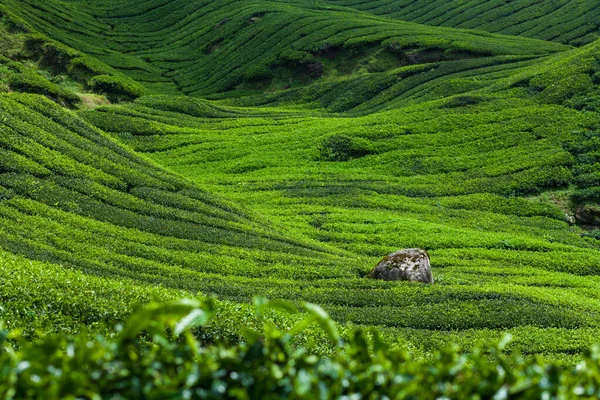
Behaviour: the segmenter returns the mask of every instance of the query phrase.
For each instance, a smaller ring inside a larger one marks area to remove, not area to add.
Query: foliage
[[[52,99],[67,106],[73,106],[81,101],[78,95],[46,79],[34,70],[26,70],[18,74],[13,74],[9,80],[9,85],[11,89],[24,92],[43,94]]]
[[[469,106],[474,105],[480,103],[483,99],[479,97],[475,96],[464,95],[462,96],[455,96],[448,100],[444,107],[452,108]]]
[[[492,0],[480,0],[466,4],[458,1],[432,0],[405,1],[385,0],[374,1],[348,0],[325,0],[324,3],[369,12],[379,16],[430,25],[455,27],[520,36],[557,41],[578,46],[586,44],[598,39],[598,20],[595,11],[597,4],[591,0],[575,2],[566,0],[547,3],[541,6],[533,0],[496,2]]]
[[[108,66],[97,59],[90,57],[63,44],[52,40],[38,32],[32,32],[25,22],[3,8],[0,8],[0,55],[2,63],[10,65],[13,71],[7,79],[12,90],[31,93],[43,94],[61,104],[69,107],[73,107],[82,101],[75,92],[55,83],[65,76],[87,86],[92,90],[109,92],[115,100],[135,98],[147,93],[143,86],[132,79],[118,73]],[[83,87],[77,87],[77,91],[84,91]]]
[[[587,353],[578,367],[562,371],[537,359],[525,361],[517,355],[504,355],[503,350],[510,337],[485,351],[474,349],[466,354],[456,347],[446,347],[436,351],[430,359],[415,359],[402,350],[394,350],[382,342],[377,331],[365,332],[359,329],[346,341],[342,343],[327,314],[318,306],[306,303],[307,317],[288,331],[282,331],[267,323],[263,332],[246,330],[244,342],[230,347],[219,343],[206,347],[194,337],[192,327],[205,324],[215,312],[211,301],[180,300],[161,304],[152,304],[132,315],[116,337],[107,339],[79,337],[49,336],[35,343],[22,343],[19,350],[14,350],[6,339],[14,340],[19,334],[2,331],[1,338],[5,349],[0,355],[0,393],[3,398],[145,398],[291,398],[306,399],[315,397],[324,398],[510,398],[588,398],[600,395],[600,350],[597,346]],[[293,338],[315,321],[327,332],[327,337],[337,345],[331,355],[314,356],[306,349],[292,346]],[[257,299],[257,313],[271,307],[295,313],[295,307],[287,303]]]
[[[146,93],[146,90],[140,85],[133,81],[128,81],[120,77],[108,75],[96,75],[88,81],[88,84],[93,91],[106,94],[109,99],[114,102],[118,102],[120,100],[130,100],[141,96]]]
[[[169,94],[208,95],[242,89],[257,90],[293,85],[297,78],[297,67],[312,79],[337,81],[339,76],[349,77],[364,65],[386,65],[385,72],[406,65],[407,57],[386,54],[387,43],[393,42],[396,50],[414,55],[413,59],[419,61],[419,55],[440,49],[453,55],[449,59],[473,59],[494,56],[539,56],[566,50],[567,46],[556,43],[491,34],[472,33],[464,30],[415,24],[391,18],[374,18],[368,14],[347,8],[340,12],[324,7],[316,7],[314,2],[305,0],[293,2],[254,1],[196,4],[183,0],[172,1],[160,11],[156,0],[141,4],[128,1],[71,2],[65,3],[53,0],[41,5],[27,1],[3,0],[14,15],[27,19],[34,27],[52,38],[87,54],[94,54],[113,69],[143,84],[152,92]],[[290,65],[292,70],[280,77],[276,73],[277,67]],[[48,24],[45,15],[54,15],[55,24]],[[440,61],[439,57],[425,58],[423,62]],[[72,20],[78,21],[78,29],[72,29]],[[196,21],[202,21],[203,29],[198,29]],[[377,63],[383,58],[390,62]]]
[[[320,160],[327,161],[347,161],[353,158],[360,158],[370,153],[369,144],[365,139],[361,140],[358,138],[354,138],[341,134],[326,137],[322,142],[319,147]]]
[[[219,336],[238,342],[237,326],[254,325],[246,305],[257,294],[319,304],[344,328],[349,324],[376,326],[387,344],[411,347],[414,353],[428,356],[445,343],[458,342],[468,349],[500,339],[506,330],[515,336],[506,349],[533,354],[570,367],[600,335],[599,292],[600,244],[571,224],[552,191],[572,188],[592,202],[598,197],[597,146],[579,134],[597,131],[598,42],[576,49],[562,44],[395,20],[396,15],[435,25],[471,26],[538,37],[552,33],[560,43],[587,42],[594,33],[594,13],[585,11],[591,2],[581,1],[571,20],[543,29],[566,15],[553,9],[572,9],[574,2],[445,2],[367,1],[346,0],[277,2],[269,1],[191,2],[182,0],[112,1],[0,0],[9,33],[0,73],[7,92],[9,74],[40,76],[44,82],[21,89],[55,98],[60,89],[113,91],[113,99],[126,102],[73,113],[38,95],[18,93],[0,94],[0,298],[7,327],[21,329],[28,340],[47,333],[110,333],[110,325],[129,313],[134,302],[185,297],[201,292],[228,301],[227,311],[200,330],[206,340]],[[431,255],[436,283],[432,286],[364,279],[380,256],[403,247],[424,247]],[[302,337],[310,351],[325,352],[313,331]],[[296,72],[316,68],[311,79],[298,79]],[[322,162],[341,155],[345,162]],[[181,95],[206,95],[210,100]]]

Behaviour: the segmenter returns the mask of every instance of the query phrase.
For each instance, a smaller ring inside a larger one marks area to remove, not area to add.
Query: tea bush
[[[292,4],[260,1],[194,5],[181,0],[173,1],[161,9],[155,2],[133,5],[127,1],[65,4],[53,1],[41,6],[27,1],[4,0],[11,15],[27,19],[33,28],[84,53],[93,54],[116,71],[142,83],[154,93],[208,95],[229,91],[261,89],[296,84],[295,62],[303,63],[311,80],[350,74],[361,69],[353,58],[361,48],[372,49],[363,54],[363,62],[369,64],[372,58],[386,58],[390,67],[402,67],[405,62],[402,58],[383,54],[389,41],[402,51],[412,52],[446,50],[456,58],[468,58],[507,55],[543,55],[568,49],[565,45],[524,38],[517,39],[495,34],[476,34],[457,29],[412,24],[389,18],[373,18],[363,13],[345,9],[341,13],[303,1]],[[374,96],[385,87],[386,83],[371,83],[355,91],[355,95]],[[334,109],[343,111],[353,107],[352,97],[347,94]],[[103,82],[113,88],[121,74],[111,73],[111,82]],[[204,20],[204,29],[195,29],[197,20]],[[78,20],[78,28],[72,29],[72,20]],[[46,15],[56,16],[50,25]],[[286,62],[291,63],[291,71],[285,71]],[[94,32],[93,39],[87,32]],[[125,89],[128,94],[130,81]]]
[[[562,370],[537,359],[526,361],[517,355],[505,355],[503,351],[510,337],[492,347],[464,352],[459,347],[446,347],[436,351],[427,359],[414,358],[404,350],[391,348],[381,340],[377,330],[367,332],[358,329],[343,342],[334,324],[320,307],[304,303],[308,315],[289,330],[281,330],[271,324],[265,325],[264,331],[244,330],[244,342],[230,347],[219,342],[206,346],[192,334],[194,327],[206,324],[214,314],[214,305],[209,301],[180,300],[161,304],[152,304],[132,315],[120,329],[118,336],[107,339],[90,339],[84,336],[50,336],[33,343],[23,343],[17,351],[9,345],[19,334],[3,331],[0,337],[5,349],[0,355],[0,394],[5,398],[79,397],[100,398],[161,398],[170,397],[193,398],[289,398],[310,399],[317,395],[321,398],[483,398],[590,398],[600,395],[600,350],[597,346],[587,353],[577,368]],[[294,338],[315,322],[325,331],[334,348],[329,355],[315,355],[305,348],[293,346]],[[257,301],[257,312],[261,314],[269,307],[293,312],[297,309],[289,303]]]
[[[134,99],[141,96],[147,92],[144,87],[133,81],[128,82],[127,80],[119,77],[108,75],[97,75],[92,78],[87,83],[90,87],[94,91],[106,94],[111,101],[115,102]]]
[[[346,135],[339,134],[339,135],[330,136],[323,140],[319,147],[320,160],[327,161],[347,161],[353,158],[359,158],[369,154],[371,152],[368,141],[360,138],[353,138]]]
[[[80,90],[90,81],[100,90],[126,92],[134,101],[71,112],[38,95],[16,93],[0,94],[0,250],[20,256],[18,266],[3,259],[0,289],[6,324],[33,339],[37,332],[108,333],[114,321],[130,313],[133,302],[194,296],[199,292],[232,302],[223,318],[212,320],[211,330],[239,342],[235,327],[252,323],[245,311],[255,294],[321,304],[338,322],[377,327],[386,343],[408,347],[427,358],[443,344],[457,342],[468,348],[498,340],[508,331],[516,338],[506,349],[534,354],[568,368],[576,364],[599,335],[599,242],[569,223],[565,210],[569,186],[591,198],[596,195],[596,147],[577,132],[594,132],[600,120],[591,100],[597,81],[597,42],[577,49],[563,44],[393,20],[394,10],[411,11],[407,17],[437,24],[482,26],[518,20],[519,34],[543,38],[547,15],[560,42],[586,41],[591,37],[584,0],[567,24],[555,6],[572,9],[572,2],[491,4],[482,2],[432,4],[378,1],[285,2],[109,1],[0,0],[0,7],[11,27],[29,36],[30,68],[55,67],[75,79]],[[426,248],[431,256],[436,285],[365,280],[370,269],[383,255],[407,246]],[[322,74],[304,80],[294,76],[293,66],[322,65]],[[18,72],[22,61],[1,59],[1,75]],[[306,334],[307,348],[322,353],[319,339],[310,343]],[[205,95],[207,99],[185,97],[181,94]],[[572,89],[591,84],[582,94]],[[204,328],[202,336],[218,343]],[[515,10],[511,18],[498,12]]]
[[[590,43],[599,37],[595,15],[597,4],[592,1],[576,2],[567,0],[536,7],[534,2],[514,2],[510,1],[499,3],[483,0],[468,4],[457,2],[445,2],[440,0],[415,2],[386,0],[364,2],[356,0],[326,0],[327,4],[348,7],[382,16],[429,25],[457,27],[471,29],[550,40],[577,45]]]

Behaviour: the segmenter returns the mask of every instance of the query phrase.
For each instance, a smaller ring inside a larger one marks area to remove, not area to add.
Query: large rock
[[[375,279],[380,279],[389,281],[396,280],[400,280],[417,281],[427,283],[433,283],[433,279],[429,257],[426,251],[422,249],[413,248],[400,250],[390,254],[382,259],[373,269],[368,276]]]

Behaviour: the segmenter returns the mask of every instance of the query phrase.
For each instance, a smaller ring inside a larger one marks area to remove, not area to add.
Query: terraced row
[[[518,335],[518,343],[560,358],[595,332],[596,295],[579,285],[597,286],[600,261],[597,242],[582,236],[579,228],[568,226],[564,212],[545,200],[514,197],[515,192],[536,194],[542,189],[563,187],[571,178],[572,157],[561,145],[570,140],[572,131],[593,129],[598,123],[597,115],[553,105],[542,105],[524,97],[502,98],[488,95],[483,103],[447,105],[453,98],[417,103],[399,109],[360,117],[320,115],[309,112],[279,110],[268,116],[263,108],[220,108],[220,114],[214,112],[217,103],[187,98],[145,97],[128,106],[104,107],[82,114],[88,121],[119,136],[136,149],[215,192],[242,203],[298,237],[307,237],[354,254],[361,266],[354,277],[314,280],[296,276],[294,280],[251,281],[229,278],[205,280],[205,292],[236,301],[247,301],[254,293],[320,303],[340,321],[385,327],[391,341],[423,341],[432,348],[447,340],[485,340],[498,337],[506,329]],[[379,257],[399,247],[421,247],[429,249],[437,282],[433,289],[417,285],[376,283],[360,278]],[[331,137],[347,136],[367,153],[344,161],[323,161],[320,147]],[[544,336],[542,328],[553,328],[561,344],[557,348],[545,340],[532,347],[532,339]],[[589,304],[579,315],[570,310]],[[574,342],[567,343],[571,328]]]
[[[240,209],[210,195],[178,177],[162,170],[152,163],[135,155],[72,114],[38,96],[20,95],[2,95],[0,106],[3,133],[0,142],[2,155],[0,167],[2,234],[0,241],[5,249],[37,259],[59,262],[97,274],[122,275],[175,287],[194,287],[193,276],[224,271],[245,276],[253,275],[244,267],[240,267],[241,260],[254,259],[258,264],[272,266],[271,275],[279,268],[287,270],[300,259],[314,260],[307,263],[324,263],[323,247],[303,243],[262,227]],[[170,268],[175,263],[179,268]]]
[[[195,95],[205,95],[227,91],[240,94],[271,88],[281,88],[297,86],[320,77],[329,80],[347,76],[356,71],[372,72],[388,70],[409,64],[496,55],[537,56],[562,51],[569,47],[555,43],[438,27],[430,27],[378,17],[352,11],[317,9],[309,2],[284,3],[263,1],[189,2],[180,0],[135,2],[52,2],[41,4],[32,0],[20,1],[4,0],[9,10],[52,38],[95,56],[159,93],[172,93],[174,84],[180,92]],[[77,20],[77,28],[73,28],[73,20]]]
[[[318,81],[306,86],[272,93],[263,93],[228,99],[220,103],[241,106],[253,106],[260,105],[298,107],[298,102],[303,106],[337,112],[349,112],[353,115],[363,115],[384,110],[394,110],[408,105],[440,100],[440,107],[453,108],[487,102],[491,98],[498,99],[502,97],[509,99],[515,96],[528,98],[537,102],[559,104],[580,110],[600,111],[600,56],[600,40],[581,47],[545,57],[503,56],[455,60],[406,66],[388,71],[354,75],[347,79],[332,82]],[[507,107],[511,107],[511,100],[507,100]]]
[[[596,245],[567,230],[558,210],[540,203],[516,199],[509,201],[493,195],[422,199],[372,192],[366,197],[344,184],[339,192],[332,191],[332,181],[344,182],[342,170],[354,162],[332,163],[320,172],[307,172],[308,163],[325,167],[327,163],[310,160],[293,176],[284,163],[270,180],[258,179],[257,171],[217,172],[230,162],[229,158],[206,163],[200,177],[189,164],[181,170],[206,185],[240,199],[251,209],[245,214],[128,151],[69,112],[37,96],[11,94],[2,96],[3,152],[13,162],[2,165],[1,248],[34,259],[62,264],[98,276],[131,280],[138,285],[150,284],[216,295],[223,299],[246,301],[256,294],[322,303],[340,321],[389,327],[389,341],[430,336],[430,330],[443,332],[426,342],[430,347],[451,336],[453,330],[469,330],[482,341],[498,337],[503,329],[526,335],[514,344],[519,347],[533,331],[553,327],[565,338],[544,350],[552,357],[582,349],[589,343],[588,336],[598,331],[597,298],[591,295],[599,285],[596,277],[581,278],[565,273],[599,275]],[[176,118],[181,122],[219,126],[215,134],[232,140],[219,146],[248,148],[244,140],[254,140],[257,154],[267,151],[256,139],[268,132],[281,158],[298,163],[289,142],[285,148],[274,140],[289,120],[302,127],[295,132],[315,129],[313,119],[306,115],[269,120],[263,115],[205,120],[148,107],[153,101],[142,99],[133,107],[111,108],[116,115],[120,109],[153,114],[158,118]],[[432,287],[371,281],[362,278],[378,255],[399,245],[417,245],[430,248],[438,284]],[[256,210],[297,238],[293,240],[257,225],[260,219],[249,218]],[[299,176],[326,191],[292,192],[280,186],[283,181],[299,181]],[[72,320],[99,323],[104,317],[63,309]],[[371,132],[377,125],[373,117],[362,117],[355,125]],[[496,202],[498,212],[482,211],[478,203]],[[209,138],[203,130],[187,127],[197,139]],[[3,290],[6,305],[18,298],[12,291]],[[31,288],[33,303],[48,295]],[[226,125],[250,126],[264,134],[234,128]],[[235,176],[256,177],[243,186]],[[576,344],[566,339],[568,332],[581,339]],[[21,323],[34,314],[23,314],[13,320]],[[109,113],[94,111],[106,121],[112,121]],[[373,187],[395,189],[387,177],[387,184]],[[431,134],[413,133],[414,141]],[[185,137],[171,131],[171,140]],[[353,179],[357,189],[361,184],[358,174]],[[175,152],[170,157],[172,165],[178,158]],[[510,283],[496,277],[511,276]],[[495,225],[497,233],[485,232]],[[335,119],[342,126],[347,119]]]
[[[351,8],[376,15],[436,26],[445,26],[464,29],[476,29],[509,35],[516,35],[577,45],[587,44],[600,38],[600,7],[596,1],[563,0],[548,2],[540,2],[536,0],[514,1],[479,0],[466,1],[450,0],[418,1],[400,0],[378,0],[374,1],[354,0],[326,0],[325,3],[341,7]]]

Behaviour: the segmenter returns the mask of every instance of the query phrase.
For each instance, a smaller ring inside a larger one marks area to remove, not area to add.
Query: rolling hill
[[[556,43],[444,28],[436,28],[344,10],[313,9],[304,2],[272,2],[264,1],[236,2],[192,2],[173,1],[124,2],[53,2],[42,5],[35,1],[4,1],[8,9],[51,38],[97,58],[157,92],[170,94],[174,92],[205,96],[238,88],[245,89],[268,86],[274,74],[294,80],[300,74],[308,80],[322,74],[339,76],[350,75],[362,60],[366,69],[377,70],[414,63],[420,59],[469,58],[493,55],[527,56],[550,54],[567,48]],[[324,71],[314,66],[324,64]]]
[[[598,17],[598,4],[592,1],[580,1],[566,0],[541,3],[533,0],[521,1],[503,1],[487,0],[465,1],[398,1],[386,0],[380,1],[330,0],[325,3],[340,7],[346,7],[381,16],[435,26],[444,26],[467,29],[474,29],[503,34],[528,37],[576,45],[591,43],[599,38],[600,21]]]
[[[137,300],[180,297],[181,293],[214,295],[234,307],[257,295],[321,304],[340,325],[378,326],[386,341],[425,354],[449,342],[480,346],[511,331],[515,338],[507,349],[572,364],[600,335],[600,247],[595,232],[575,224],[573,217],[581,206],[593,210],[597,200],[600,60],[595,28],[557,25],[559,10],[576,8],[574,1],[516,9],[517,2],[446,3],[435,12],[418,2],[290,1],[65,1],[1,0],[0,77],[6,77],[0,98],[0,257],[11,269],[2,268],[4,320],[12,327],[33,326],[26,332],[76,330],[122,318]],[[388,252],[407,247],[426,248],[431,257],[436,285],[375,281],[364,278],[372,266]],[[593,22],[593,7],[583,2],[571,19]],[[94,294],[56,298],[62,280],[75,283],[66,292]],[[230,332],[240,321],[219,321]],[[481,7],[492,10],[467,19]]]

